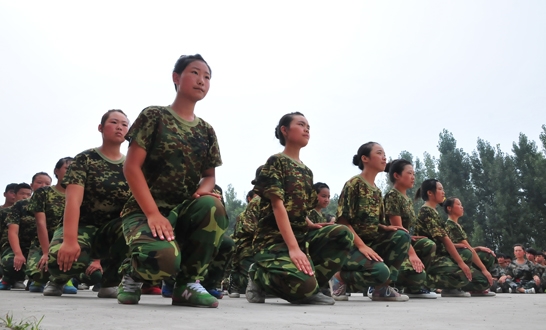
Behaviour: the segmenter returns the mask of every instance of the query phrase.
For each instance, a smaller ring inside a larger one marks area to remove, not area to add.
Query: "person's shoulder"
[[[144,115],[142,116],[154,117],[161,116],[167,114],[169,114],[168,108],[166,106],[152,105],[154,106],[149,106],[143,109],[139,115],[139,116]]]

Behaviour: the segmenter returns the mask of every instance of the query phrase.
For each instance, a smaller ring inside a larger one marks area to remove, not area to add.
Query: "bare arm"
[[[46,220],[46,216],[44,212],[37,212],[36,211],[35,216],[37,227],[37,233],[39,242],[42,252],[43,255],[47,255],[49,250],[49,238],[47,228]]]
[[[452,242],[448,236],[444,236],[443,238],[442,236],[442,242],[446,248],[447,251],[451,257],[463,271],[468,280],[471,280],[472,278],[471,272],[469,267],[465,264]]]
[[[11,223],[8,227],[8,240],[11,248],[15,255],[14,260],[14,270],[19,271],[24,263],[26,263],[26,259],[23,254],[20,245],[20,241],[18,236],[19,230],[19,225]]]
[[[337,219],[337,223],[347,226],[349,229],[353,234],[354,238],[353,242],[354,244],[363,255],[370,260],[383,261],[383,260],[374,250],[367,246],[355,231],[351,224],[350,224],[348,220],[343,217],[341,217]]]

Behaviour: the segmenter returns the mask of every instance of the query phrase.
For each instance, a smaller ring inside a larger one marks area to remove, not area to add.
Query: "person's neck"
[[[322,209],[320,206],[318,206],[314,208],[318,213],[320,213]]]
[[[394,188],[402,194],[406,196],[407,196],[407,188],[403,186],[397,182],[397,183],[394,184]]]
[[[520,264],[525,263],[526,259],[523,257],[519,258],[516,258],[516,261]]]
[[[66,189],[60,184],[60,180],[58,180],[54,187],[55,187],[56,190],[62,193],[65,193]]]
[[[301,147],[292,145],[291,144],[287,144],[284,149],[283,152],[285,155],[300,163],[301,163],[300,157],[300,153]]]
[[[438,204],[429,200],[430,201],[425,201],[424,205],[425,205],[434,209],[436,209],[436,208]]]
[[[101,153],[109,159],[114,160],[118,160],[122,158],[123,156],[120,151],[120,144],[114,143],[103,142],[103,143],[98,149]]]
[[[459,217],[451,215],[449,215],[449,219],[456,223],[458,223],[458,221]]]
[[[196,103],[192,101],[186,99],[182,97],[177,94],[177,96],[171,105],[171,107],[175,113],[181,117],[183,119],[189,122],[193,122],[195,120],[195,116],[194,112]]]
[[[372,186],[375,186],[375,179],[378,173],[377,171],[370,169],[364,168],[361,174],[362,178],[368,183]]]

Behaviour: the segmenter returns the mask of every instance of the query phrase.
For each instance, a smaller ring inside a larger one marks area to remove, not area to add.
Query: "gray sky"
[[[170,105],[175,95],[171,77],[172,68],[179,55],[201,53],[212,68],[211,88],[206,98],[197,105],[196,114],[213,125],[219,140],[224,165],[217,169],[217,182],[225,188],[232,183],[241,199],[248,189],[256,168],[282,148],[274,137],[274,128],[282,115],[294,111],[304,112],[311,126],[311,141],[302,152],[302,159],[314,172],[315,180],[329,183],[333,193],[339,193],[345,181],[359,171],[350,163],[359,146],[371,140],[381,143],[390,157],[405,149],[420,157],[426,151],[437,156],[438,135],[444,127],[453,133],[460,147],[469,152],[475,149],[477,137],[481,137],[509,152],[520,131],[536,141],[544,123],[546,100],[546,1],[338,1],[334,2],[302,1],[249,2],[155,1],[145,6],[135,6],[135,2],[99,1],[84,5],[79,1],[0,1],[0,96],[2,156],[0,182],[2,188],[9,182],[29,181],[38,170],[52,174],[55,161],[101,144],[97,126],[103,113],[112,108],[122,108],[133,122],[146,105]]]

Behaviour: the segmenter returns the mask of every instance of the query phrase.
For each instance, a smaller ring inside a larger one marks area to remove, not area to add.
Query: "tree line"
[[[452,133],[444,129],[439,135],[438,148],[439,154],[437,158],[425,152],[422,158],[415,157],[408,151],[401,152],[398,158],[403,158],[413,163],[415,174],[415,187],[406,193],[412,198],[422,181],[429,178],[436,178],[443,184],[447,197],[458,197],[464,205],[465,215],[458,220],[467,233],[473,246],[487,246],[497,251],[511,253],[513,245],[518,243],[541,250],[546,248],[546,125],[543,125],[540,135],[540,147],[521,132],[518,140],[512,144],[511,153],[503,152],[499,145],[494,145],[478,137],[476,149],[470,152],[457,147],[457,142]],[[246,206],[246,201],[239,199],[232,185],[229,185],[225,193],[226,209],[230,220],[229,235],[233,230],[233,223]],[[329,206],[324,212],[335,215],[339,196],[335,193]],[[390,181],[379,185],[385,193],[391,188]],[[419,200],[414,203],[416,215],[423,202]],[[443,211],[438,211],[447,218]]]

